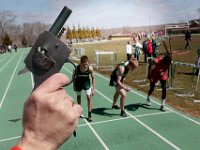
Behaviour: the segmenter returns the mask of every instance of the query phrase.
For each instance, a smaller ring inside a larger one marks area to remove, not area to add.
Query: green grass
[[[183,66],[177,66],[175,80],[174,78],[173,83],[174,87],[181,87],[185,90],[168,90],[167,95],[167,103],[172,106],[193,116],[200,118],[200,103],[194,103],[192,99],[196,99],[200,100],[200,83],[198,86],[198,92],[195,92],[195,96],[190,98],[191,97],[178,97],[174,94],[179,93],[188,93],[195,90],[196,84],[197,76],[194,76],[194,80],[192,82],[192,68]],[[74,47],[81,48],[85,48],[86,54],[89,58],[91,64],[95,62],[95,50],[114,51],[117,53],[117,63],[121,62],[122,60],[126,60],[126,52],[125,48],[126,46],[127,40],[120,41],[113,41],[101,43],[87,44],[80,44],[74,45]],[[147,93],[149,86],[141,86],[141,83],[133,82],[133,80],[141,80],[146,79],[146,64],[143,63],[143,55],[141,55],[141,62],[138,68],[132,72],[130,72],[126,78],[126,83],[130,86],[139,90]],[[178,61],[190,63],[194,63],[197,59],[197,49],[200,45],[199,40],[200,42],[200,35],[192,35],[191,49],[188,53],[184,54],[178,55],[173,56],[173,61]],[[172,37],[171,42],[172,51],[176,50],[187,51],[184,48],[185,44],[183,36],[175,36],[177,37]],[[97,70],[100,72],[109,77],[112,71]],[[162,54],[166,52],[164,47],[161,41],[160,51],[159,49],[159,54]],[[160,98],[161,96],[161,91],[154,91],[153,96]],[[106,58],[102,60],[104,64],[110,64],[110,59]],[[167,46],[169,50],[169,46],[168,41],[165,41]],[[145,84],[149,82],[147,81]]]

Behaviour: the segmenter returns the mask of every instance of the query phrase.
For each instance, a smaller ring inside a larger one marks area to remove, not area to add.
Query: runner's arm
[[[124,85],[121,81],[124,71],[125,68],[121,66],[119,66],[118,69],[117,82],[118,86],[126,90],[127,91],[131,90],[130,89]]]
[[[92,95],[94,95],[95,91],[95,87],[96,81],[95,80],[94,71],[92,66],[90,66],[89,70],[90,68],[90,70],[92,81],[92,88],[93,86],[92,91]]]

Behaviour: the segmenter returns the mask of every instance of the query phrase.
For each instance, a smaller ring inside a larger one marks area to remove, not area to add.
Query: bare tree
[[[11,11],[3,10],[4,11],[0,11],[0,35],[1,37],[5,35],[7,33],[9,33],[10,28],[15,22],[15,16]]]
[[[22,27],[22,35],[27,39],[28,45],[28,46],[32,46],[41,32],[43,32],[43,31],[48,29],[49,27],[48,25],[40,23],[41,22],[37,22],[33,23],[24,23]]]
[[[21,25],[15,23],[15,19],[16,17],[13,13],[12,11],[4,10],[2,11],[0,11],[0,39],[6,35],[4,34],[8,34],[11,37],[15,44],[16,43],[21,43],[21,40],[23,40],[19,37],[25,37],[28,43],[28,46],[32,46],[39,35],[39,34],[45,30],[49,30],[47,29],[51,26],[49,25],[38,22],[32,23],[25,23]]]
[[[24,36],[28,43],[27,42],[28,46],[31,46],[32,41],[33,43],[32,38],[33,32],[33,28],[31,23],[24,23],[22,26],[22,35]]]
[[[45,30],[48,30],[49,27],[47,27],[49,26],[40,22],[36,22],[32,24],[33,28],[33,33],[36,37],[37,36],[42,32]]]

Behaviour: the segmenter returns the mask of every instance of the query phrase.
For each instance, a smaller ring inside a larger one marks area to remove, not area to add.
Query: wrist
[[[10,148],[12,149],[9,150],[22,150],[22,148],[17,145]]]
[[[17,147],[22,149],[15,149],[18,150],[34,150],[32,149],[37,150],[55,150],[57,149],[53,147],[52,144],[47,142],[43,140],[40,140],[36,138],[22,136],[21,140],[19,142]]]

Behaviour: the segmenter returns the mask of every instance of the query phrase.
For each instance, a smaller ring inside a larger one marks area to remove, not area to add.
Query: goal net
[[[95,50],[95,55],[96,67],[97,71],[99,69],[109,70],[113,70],[117,62],[117,53],[113,51],[109,51]]]

